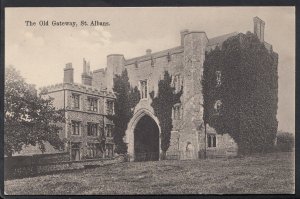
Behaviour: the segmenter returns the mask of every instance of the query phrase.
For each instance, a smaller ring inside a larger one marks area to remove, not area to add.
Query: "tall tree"
[[[172,80],[172,78],[166,70],[164,73],[164,79],[160,80],[158,86],[158,92],[156,97],[154,97],[154,93],[153,91],[150,95],[152,99],[152,104],[151,104],[157,117],[158,118],[161,130],[161,151],[162,149],[161,159],[165,159],[166,155],[166,151],[167,151],[170,145],[171,132],[173,127],[172,122],[172,109],[174,105],[175,104],[180,102],[180,97],[182,94],[182,88],[180,92],[176,93],[175,92],[175,88],[171,86]]]
[[[4,143],[5,141],[4,149],[5,155],[10,156],[14,153],[21,151],[23,146],[31,145],[36,146],[37,144],[42,152],[46,151],[44,143],[48,142],[56,149],[63,147],[63,143],[58,134],[61,127],[55,124],[59,122],[64,122],[64,114],[63,110],[56,110],[52,103],[52,98],[42,98],[37,92],[33,85],[27,84],[16,69],[10,66],[5,69],[5,85],[4,108],[4,132]]]
[[[217,133],[229,133],[238,145],[238,152],[241,154],[248,154],[270,150],[273,146],[277,130],[277,119],[276,119],[278,99],[278,74],[277,70],[278,62],[278,55],[270,49],[266,49],[264,43],[260,42],[256,35],[249,32],[246,34],[240,34],[227,39],[223,44],[221,49],[217,48],[207,54],[204,64],[203,84],[204,106],[204,121],[216,129]],[[216,87],[216,75],[217,71],[221,71],[221,84]],[[221,108],[217,114],[216,110],[216,101],[221,100]]]
[[[127,147],[123,140],[127,127],[128,124],[133,115],[133,110],[137,103],[139,102],[140,96],[139,92],[137,87],[133,88],[131,88],[129,81],[127,70],[125,69],[122,73],[121,75],[116,75],[114,78],[114,86],[113,90],[116,94],[116,100],[114,105],[115,109],[115,114],[109,118],[113,120],[113,121],[115,125],[113,132],[114,137],[114,141],[116,144],[116,152],[122,154],[126,153],[127,151]]]

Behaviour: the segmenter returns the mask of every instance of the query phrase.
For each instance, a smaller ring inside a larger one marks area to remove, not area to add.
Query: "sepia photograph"
[[[292,6],[190,7],[5,7],[4,128],[4,195],[122,195],[201,194],[295,194],[295,38],[296,34],[295,17],[296,8]]]

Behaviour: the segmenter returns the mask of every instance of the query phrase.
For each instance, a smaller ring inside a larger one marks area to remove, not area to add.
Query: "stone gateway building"
[[[152,52],[149,48],[145,54],[134,58],[128,59],[122,54],[112,54],[107,56],[107,68],[89,72],[89,67],[84,61],[84,70],[82,76],[82,85],[77,85],[72,82],[72,69],[69,63],[65,69],[65,83],[51,88],[54,91],[61,90],[51,97],[58,98],[65,96],[64,98],[78,99],[78,92],[81,105],[75,100],[76,104],[68,104],[67,107],[75,107],[68,114],[69,122],[78,121],[82,119],[78,125],[89,125],[90,122],[101,128],[106,125],[112,125],[104,118],[103,105],[115,97],[112,91],[113,85],[113,79],[115,75],[121,75],[122,71],[126,69],[128,73],[129,81],[132,87],[137,86],[140,92],[140,100],[134,109],[134,114],[127,126],[126,135],[124,139],[128,146],[128,153],[133,161],[140,152],[154,153],[154,159],[159,159],[160,145],[160,124],[158,119],[155,115],[151,103],[152,101],[149,95],[153,90],[155,95],[157,95],[158,89],[158,83],[164,76],[166,70],[172,77],[172,85],[178,93],[182,87],[184,89],[179,103],[174,105],[172,114],[173,124],[173,129],[171,133],[171,137],[170,146],[167,152],[167,157],[180,157],[180,159],[196,159],[205,151],[208,156],[222,156],[235,155],[237,151],[237,145],[231,137],[227,134],[219,135],[210,127],[204,128],[203,117],[203,99],[201,82],[203,73],[203,65],[205,58],[205,53],[217,47],[222,47],[222,43],[230,37],[239,34],[238,32],[231,33],[212,38],[203,31],[195,31],[183,30],[180,34],[179,45],[173,48],[164,50],[159,52]],[[264,41],[264,29],[265,23],[256,16],[254,19],[254,32],[267,49],[272,49],[271,45]],[[89,106],[93,110],[75,110],[84,105],[84,101],[91,103],[89,96],[97,98],[98,112],[94,110],[94,106]],[[216,82],[221,83],[221,73],[216,75]],[[66,129],[75,128],[72,124],[66,123]],[[80,138],[85,143],[90,143],[90,139]],[[72,152],[76,160],[77,152]],[[218,109],[218,102],[214,108]],[[76,142],[79,142],[76,137]]]

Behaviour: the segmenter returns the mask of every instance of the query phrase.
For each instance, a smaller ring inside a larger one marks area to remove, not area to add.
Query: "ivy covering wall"
[[[114,123],[113,135],[115,144],[116,144],[116,148],[115,152],[120,153],[118,154],[123,154],[127,152],[127,146],[125,142],[124,144],[123,137],[125,136],[125,132],[128,124],[133,115],[133,111],[135,106],[136,106],[140,99],[140,95],[139,91],[137,87],[132,88],[130,85],[127,70],[125,69],[121,75],[116,75],[114,78],[114,86],[113,90],[116,95],[116,100],[114,104],[114,110],[115,114],[112,116],[108,116]]]
[[[154,92],[150,93],[150,95],[153,101],[152,102],[151,106],[153,107],[155,115],[158,119],[161,130],[161,151],[162,149],[161,159],[164,159],[166,155],[166,151],[167,151],[170,145],[171,133],[173,127],[172,124],[172,109],[175,104],[180,102],[180,97],[182,94],[182,89],[177,93],[175,93],[175,88],[171,86],[172,81],[172,77],[166,70],[164,73],[164,79],[160,80],[158,84],[158,92],[155,98],[154,96]]]
[[[207,53],[204,64],[203,81],[202,80],[204,103],[204,122],[208,124],[214,128],[218,134],[228,133],[234,139],[238,146],[238,154],[248,154],[260,152],[265,152],[272,149],[276,135],[278,123],[276,118],[278,102],[278,55],[270,49],[268,50],[253,33],[248,32],[245,34],[239,34],[228,39],[224,42],[221,49],[217,47],[212,51]],[[221,83],[217,86],[217,73],[221,73],[220,78]],[[215,103],[219,100],[220,103]]]

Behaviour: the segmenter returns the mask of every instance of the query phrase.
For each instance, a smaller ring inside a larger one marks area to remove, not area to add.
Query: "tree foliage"
[[[129,122],[133,115],[133,111],[135,106],[136,106],[140,99],[140,94],[137,87],[133,88],[130,85],[127,70],[125,69],[122,73],[121,75],[116,75],[114,78],[114,86],[113,90],[116,94],[116,100],[114,106],[115,114],[109,119],[112,119],[115,125],[113,132],[114,137],[114,141],[116,145],[116,150],[114,150],[118,153],[123,154],[127,152],[127,147],[123,140],[127,126]]]
[[[239,154],[247,154],[266,151],[272,148],[276,135],[278,122],[276,118],[278,99],[278,74],[277,70],[278,60],[278,55],[271,50],[267,50],[263,43],[260,42],[256,35],[249,32],[246,34],[240,34],[227,39],[223,44],[222,49],[217,48],[206,54],[206,59],[204,63],[203,85],[204,105],[204,121],[216,129],[218,134],[229,133],[238,145]],[[221,85],[216,87],[216,71],[221,71]],[[222,104],[220,113],[216,113],[215,104],[217,100],[221,100]]]
[[[175,104],[180,102],[180,97],[182,94],[182,88],[180,92],[176,93],[174,92],[175,88],[171,86],[172,78],[166,70],[164,73],[164,79],[160,80],[158,84],[158,92],[156,97],[154,97],[154,93],[153,91],[150,95],[152,99],[152,104],[150,105],[154,108],[154,112],[159,121],[159,123],[161,130],[161,149],[163,153],[162,155],[162,159],[164,159],[166,151],[167,151],[170,145],[171,131],[173,127],[172,124],[172,109],[174,105]]]
[[[277,134],[277,150],[280,151],[286,152],[291,151],[294,149],[295,145],[295,138],[294,134],[288,132],[284,132],[280,131]]]
[[[6,155],[10,156],[14,153],[21,151],[23,146],[31,145],[36,146],[37,144],[42,152],[46,151],[44,143],[48,142],[56,149],[63,147],[63,143],[58,134],[60,127],[55,124],[58,122],[64,122],[64,114],[63,110],[56,110],[53,106],[51,98],[43,98],[39,95],[33,85],[27,84],[18,71],[14,67],[10,66],[5,69],[5,81],[4,112],[5,121],[4,126],[4,138],[5,142],[4,149]]]

